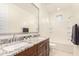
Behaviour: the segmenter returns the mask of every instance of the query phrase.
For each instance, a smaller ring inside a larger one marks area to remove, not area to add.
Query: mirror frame
[[[38,19],[38,25],[37,23],[38,28],[37,33],[39,33],[39,9],[33,2],[32,4],[38,11],[38,17],[37,21]]]

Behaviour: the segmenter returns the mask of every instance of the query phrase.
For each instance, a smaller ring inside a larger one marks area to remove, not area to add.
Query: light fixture
[[[57,11],[60,11],[61,8],[57,8]]]

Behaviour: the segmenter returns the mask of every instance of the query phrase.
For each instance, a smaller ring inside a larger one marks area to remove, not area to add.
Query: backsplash
[[[0,45],[3,44],[11,42],[11,41],[13,37],[13,35],[4,35],[0,36]]]

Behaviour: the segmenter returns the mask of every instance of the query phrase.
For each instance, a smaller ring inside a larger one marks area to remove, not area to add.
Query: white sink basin
[[[40,42],[46,39],[47,38],[39,37],[34,37],[36,38],[32,38],[24,39],[24,41],[32,44],[32,43],[35,44]]]
[[[34,43],[40,41],[38,39],[34,38],[29,38],[31,39],[26,39],[23,41],[30,43]]]
[[[22,43],[19,43],[7,46],[3,48],[4,50],[9,51],[14,51],[22,48],[25,47],[27,48],[32,46],[32,45],[25,42],[20,42]]]

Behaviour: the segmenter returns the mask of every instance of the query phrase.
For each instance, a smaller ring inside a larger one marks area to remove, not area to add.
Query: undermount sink
[[[25,46],[27,48],[33,45],[30,44],[25,42],[20,42],[22,43],[18,43],[11,45],[5,47],[2,49],[9,52],[10,51],[14,51],[19,49]]]
[[[35,44],[40,42],[46,38],[40,37],[34,37],[36,38],[32,38],[24,39],[24,41],[29,43],[32,44],[32,43]]]

